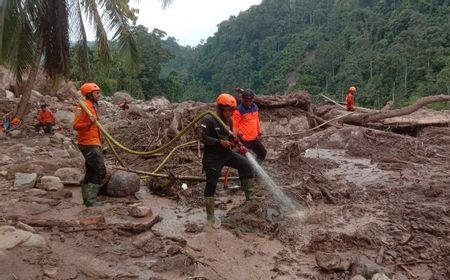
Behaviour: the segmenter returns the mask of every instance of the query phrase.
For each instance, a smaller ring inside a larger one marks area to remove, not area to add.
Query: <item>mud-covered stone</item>
[[[162,259],[158,259],[158,260],[151,268],[152,271],[158,272],[162,272],[178,270],[183,269],[188,266],[193,264],[193,260],[192,260],[188,257],[182,254],[178,254],[176,255],[167,257]]]
[[[14,188],[18,190],[24,190],[32,188],[36,185],[37,178],[37,174],[35,173],[23,173],[19,172],[15,174],[14,184]]]
[[[383,273],[377,273],[373,275],[371,279],[372,280],[392,280]]]
[[[360,275],[356,275],[351,278],[349,279],[352,280],[368,280],[366,278]]]
[[[81,169],[77,168],[61,168],[56,171],[54,175],[59,178],[62,182],[66,182],[81,183],[84,177],[84,175]]]
[[[0,249],[10,249],[15,247],[19,245],[25,247],[42,247],[46,246],[46,242],[45,238],[40,235],[36,234],[9,226],[0,226]]]
[[[43,176],[40,181],[40,184],[38,184],[38,188],[47,190],[48,191],[58,191],[63,189],[65,187],[64,186],[61,181],[60,178],[53,176]]]
[[[393,273],[384,267],[379,265],[365,256],[359,256],[359,257],[355,259],[351,269],[352,274],[358,274],[363,276],[369,279],[374,275],[378,273],[384,273],[388,275],[390,275]]]
[[[140,205],[132,205],[128,210],[128,212],[130,216],[138,218],[150,216],[152,215],[152,210],[148,207]]]
[[[118,171],[112,175],[108,183],[106,192],[109,196],[116,197],[124,197],[132,194],[139,191],[140,185],[140,179],[138,175],[134,173],[123,171]]]
[[[350,268],[351,262],[347,256],[343,254],[329,253],[322,252],[318,251],[315,255],[316,262],[319,267],[324,270],[329,271],[346,271]]]

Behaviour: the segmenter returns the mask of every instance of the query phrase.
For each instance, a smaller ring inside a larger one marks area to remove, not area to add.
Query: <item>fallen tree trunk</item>
[[[386,119],[406,115],[410,114],[431,103],[441,102],[445,102],[450,101],[450,96],[446,95],[438,95],[436,96],[429,96],[421,98],[414,103],[408,106],[398,109],[391,110],[387,111],[383,111],[372,113],[355,113],[344,118],[343,117],[343,121],[348,124],[357,125],[361,126],[366,124],[380,121]]]
[[[299,107],[304,110],[308,112],[310,108],[311,104],[311,99],[309,93],[305,91],[301,91],[287,95],[277,96],[256,96],[254,101],[258,106],[260,108],[272,108],[293,107]]]

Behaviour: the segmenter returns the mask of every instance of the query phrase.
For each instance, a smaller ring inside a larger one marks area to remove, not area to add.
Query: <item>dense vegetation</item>
[[[194,48],[179,46],[173,38],[164,39],[158,34],[142,32],[144,40],[137,42],[143,52],[141,62],[142,66],[137,74],[116,76],[116,87],[122,86],[134,92],[140,92],[147,97],[157,94],[163,94],[174,100],[194,99],[211,101],[218,92],[230,90],[236,86],[254,88],[258,93],[279,94],[299,89],[309,90],[313,94],[326,93],[341,100],[350,84],[359,87],[358,104],[379,107],[393,98],[398,106],[409,103],[422,96],[437,94],[450,94],[450,0],[263,0],[262,4],[253,7],[237,16],[221,23],[216,34],[204,43]],[[171,54],[164,51],[162,47],[169,50]],[[143,44],[151,44],[152,48]]]

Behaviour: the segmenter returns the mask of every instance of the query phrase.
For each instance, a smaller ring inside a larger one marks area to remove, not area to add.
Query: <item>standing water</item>
[[[263,181],[263,182],[275,196],[278,201],[284,205],[288,212],[296,213],[299,218],[303,219],[305,216],[304,212],[299,210],[299,208],[296,203],[285,194],[281,189],[264,170],[257,161],[253,155],[249,151],[245,155],[252,165],[255,170],[257,174]]]

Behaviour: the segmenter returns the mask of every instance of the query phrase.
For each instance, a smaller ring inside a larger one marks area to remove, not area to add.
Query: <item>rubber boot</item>
[[[259,202],[265,199],[264,198],[264,197],[259,196],[255,193],[254,188],[254,178],[242,178],[241,181],[242,186],[244,190],[245,196],[247,201],[255,201]]]
[[[221,222],[219,218],[218,218],[214,215],[215,201],[214,197],[205,197],[205,206],[207,215],[207,219],[208,223],[210,223],[213,228],[217,229],[221,226]]]
[[[96,184],[90,183],[88,183],[83,185],[82,190],[82,195],[84,203],[85,206],[90,207],[94,207],[101,206],[104,204],[101,202],[97,201],[97,195],[99,191],[100,187],[101,186]]]

